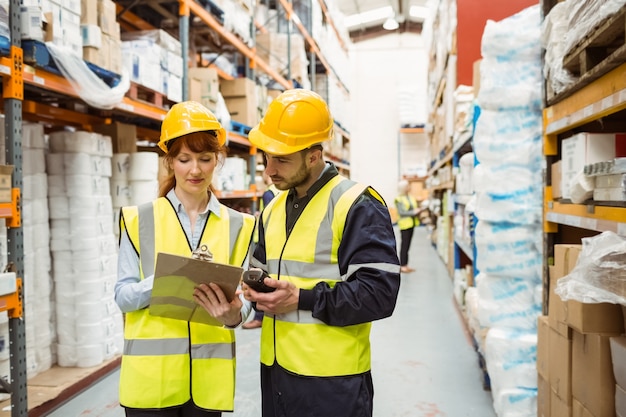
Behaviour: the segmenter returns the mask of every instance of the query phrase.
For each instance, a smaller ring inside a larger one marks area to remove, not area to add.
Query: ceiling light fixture
[[[391,31],[399,28],[399,24],[398,22],[395,18],[395,16],[390,16],[383,24],[383,29]]]

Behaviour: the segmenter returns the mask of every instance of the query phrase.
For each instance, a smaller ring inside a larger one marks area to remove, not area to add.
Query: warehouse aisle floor
[[[401,288],[396,309],[392,317],[372,324],[372,369],[375,388],[374,417],[495,417],[490,393],[482,389],[482,376],[478,366],[477,357],[452,298],[452,284],[444,265],[429,241],[425,228],[417,228],[410,252],[410,264],[418,271],[403,275]],[[237,348],[238,362],[235,413],[225,413],[224,417],[260,417],[259,358],[259,329],[251,330],[238,329],[237,334]],[[124,413],[117,402],[117,383],[120,372],[114,372],[49,415],[55,417],[89,416],[96,417],[123,417]]]

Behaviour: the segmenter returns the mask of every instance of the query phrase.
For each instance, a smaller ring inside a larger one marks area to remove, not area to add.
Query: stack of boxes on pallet
[[[621,305],[606,303],[588,304],[573,300],[563,301],[555,292],[558,281],[569,274],[585,260],[580,258],[582,246],[575,244],[559,244],[554,246],[554,266],[550,266],[549,315],[539,317],[538,330],[537,363],[538,377],[538,417],[572,416],[577,417],[610,417],[626,415],[625,396],[619,395],[621,387],[616,390],[616,377],[624,384],[625,378],[623,366],[626,361],[626,353],[624,349],[624,318]],[[614,361],[612,357],[612,348],[615,344]],[[621,408],[615,408],[618,400]]]
[[[122,74],[122,60],[120,26],[116,19],[116,4],[111,0],[81,0],[81,17],[80,19],[82,39],[82,55],[84,60],[90,62],[99,67],[116,74]]]
[[[167,97],[171,101],[182,101],[182,79],[184,62],[182,56],[182,47],[178,40],[162,29],[133,32],[125,32],[122,36],[122,41],[123,64],[130,76],[131,81],[148,88]]]

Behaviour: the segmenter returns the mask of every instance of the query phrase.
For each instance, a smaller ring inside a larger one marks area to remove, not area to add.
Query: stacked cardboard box
[[[219,78],[217,69],[213,68],[189,68],[188,77],[189,87],[189,94],[190,100],[196,101],[202,104],[210,110],[215,112],[217,108],[218,97],[219,93]]]
[[[612,336],[621,335],[624,331],[624,320],[620,306],[606,303],[588,304],[572,300],[564,301],[554,292],[559,279],[571,273],[576,268],[582,245],[559,244],[554,246],[554,266],[549,267],[549,314],[539,318],[537,363],[538,375],[538,417],[615,417],[615,380],[613,374],[609,341]]]
[[[253,80],[246,78],[237,78],[233,80],[224,80],[220,82],[220,91],[224,99],[232,120],[247,126],[253,127],[258,123],[261,117],[261,112],[259,108],[259,96],[256,84]]]
[[[80,6],[82,11],[80,18],[80,39],[82,39],[82,53],[85,60],[114,73],[121,74],[122,70],[122,58],[120,34],[120,27],[116,20],[116,8],[115,3],[111,0],[81,0]]]

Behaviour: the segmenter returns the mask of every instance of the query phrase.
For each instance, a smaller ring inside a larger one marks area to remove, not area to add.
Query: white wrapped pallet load
[[[518,61],[514,60],[506,61],[501,61],[497,58],[483,57],[480,66],[480,88],[477,99],[481,109],[487,109],[500,111],[513,110],[529,110],[540,112],[542,108],[542,88],[543,82],[541,61]],[[506,94],[501,93],[506,90]]]
[[[154,179],[152,180],[134,180],[129,182],[130,188],[130,200],[133,205],[140,205],[151,201],[157,198],[158,194],[158,189],[159,185],[158,180]]]
[[[118,209],[113,211],[120,211],[119,208],[131,205],[131,194],[130,183],[126,180],[111,180],[110,187],[111,190],[112,206]]]
[[[476,197],[475,213],[481,221],[498,222],[507,222],[524,225],[539,224],[542,219],[543,202],[542,175],[541,170],[532,170],[523,166],[490,166],[481,163],[474,168],[473,181]]]
[[[47,153],[46,156],[46,170],[49,175],[65,175],[64,158],[64,153]]]
[[[498,111],[482,109],[476,125],[472,145],[479,163],[491,166],[495,165],[499,166],[512,164],[526,166],[532,169],[539,169],[543,160],[542,151],[542,119],[536,112],[523,109],[516,111]]]
[[[485,346],[485,354],[488,372],[490,376],[492,393],[494,400],[494,408],[498,416],[536,416],[537,371],[536,366],[537,344],[537,331],[523,331],[514,329],[492,328],[488,331]],[[515,402],[515,397],[510,395],[512,391],[517,391],[520,400]]]
[[[21,197],[23,199],[46,198],[48,194],[48,188],[47,175],[43,173],[35,174],[23,176],[23,187],[21,191],[22,194]],[[37,218],[41,218],[38,214]]]
[[[45,173],[45,149],[39,149],[23,148],[22,151],[22,172],[24,176],[35,174]]]
[[[537,327],[537,320],[542,311],[542,298],[537,299],[537,286],[542,284],[538,276],[536,279],[496,276],[481,272],[476,277],[476,284],[479,296],[478,316],[481,326],[489,328],[493,327],[523,329],[531,331]]]
[[[541,225],[520,225],[509,223],[493,223],[481,220],[476,224],[475,235],[475,242],[477,253],[475,264],[477,269],[482,272],[493,275],[536,280],[542,276],[542,242]]]
[[[69,207],[70,217],[79,216],[86,216],[109,217],[113,212],[111,195],[107,194],[101,194],[101,195],[69,197]]]
[[[541,61],[541,47],[540,42],[542,17],[539,4],[524,9],[517,13],[499,21],[488,20],[485,25],[481,42],[481,53],[483,57],[497,57],[504,61],[513,59],[518,60]]]

